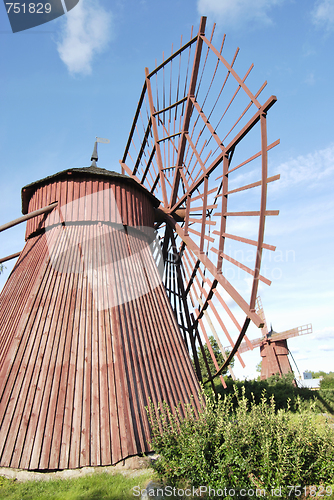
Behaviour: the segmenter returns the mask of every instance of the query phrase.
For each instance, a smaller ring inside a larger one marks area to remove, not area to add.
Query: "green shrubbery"
[[[294,375],[291,373],[281,377],[277,374],[265,380],[255,381],[257,380],[235,381],[229,378],[226,378],[227,389],[224,389],[219,379],[215,381],[217,391],[223,398],[225,394],[232,394],[232,400],[236,405],[236,400],[234,396],[234,389],[235,385],[240,391],[244,387],[246,399],[251,400],[254,398],[257,405],[260,401],[264,390],[268,398],[274,395],[276,409],[290,408],[291,411],[296,411],[297,407],[307,408],[314,403],[316,411],[334,415],[334,388],[330,388],[325,387],[315,391],[305,388],[299,388],[293,385]],[[207,394],[211,394],[211,388],[208,383],[205,387]]]
[[[161,456],[155,465],[159,477],[170,484],[179,487],[186,484],[196,486],[209,486],[213,488],[234,488],[236,492],[243,488],[266,489],[266,498],[271,498],[270,493],[271,489],[281,487],[281,497],[286,498],[293,498],[288,485],[299,485],[303,488],[312,485],[329,485],[334,483],[334,434],[328,424],[319,421],[314,409],[314,403],[310,409],[302,409],[300,404],[296,403],[296,414],[286,409],[277,409],[273,396],[269,401],[263,392],[258,405],[255,400],[249,401],[243,387],[242,391],[235,390],[234,395],[227,395],[216,402],[206,394],[202,410],[198,416],[189,405],[184,419],[180,419],[178,413],[171,416],[169,408],[165,405],[159,410],[159,416],[151,420],[153,435],[153,447]]]
[[[320,372],[322,374],[321,376],[323,377],[320,383],[320,388],[323,390],[331,389],[334,393],[334,373],[332,372],[328,373]]]

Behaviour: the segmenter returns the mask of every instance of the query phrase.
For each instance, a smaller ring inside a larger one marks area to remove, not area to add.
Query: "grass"
[[[146,472],[136,477],[125,477],[121,474],[113,475],[105,473],[95,473],[91,475],[78,478],[62,480],[61,479],[46,481],[29,481],[20,483],[14,480],[11,480],[0,477],[0,499],[17,500],[123,500],[132,500],[139,497],[134,496],[132,488],[139,486],[143,489],[153,476],[153,472]]]

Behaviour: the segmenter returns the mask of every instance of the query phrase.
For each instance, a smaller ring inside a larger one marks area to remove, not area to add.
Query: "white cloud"
[[[257,22],[263,24],[271,24],[272,22],[269,12],[273,6],[280,4],[283,0],[254,0],[251,2],[248,0],[198,0],[197,6],[198,12],[202,15],[209,15],[211,14],[219,20],[223,21],[225,26],[239,26],[248,22]]]
[[[314,72],[310,72],[306,78],[305,81],[306,84],[311,86],[315,85],[316,81],[316,78]]]
[[[326,345],[321,345],[317,348],[320,350],[327,351],[334,351],[334,345],[324,344]]]
[[[106,11],[99,3],[98,0],[81,0],[78,5],[66,14],[64,27],[61,41],[56,45],[61,59],[67,67],[70,73],[75,74],[90,74],[92,70],[92,61],[94,56],[105,49],[111,37],[111,13]]]
[[[279,189],[286,185],[292,186],[292,184],[307,183],[313,182],[312,186],[314,187],[314,182],[319,182],[328,181],[334,173],[334,144],[332,144],[325,149],[313,152],[306,155],[301,155],[296,158],[290,158],[279,166],[278,170],[281,174],[281,178],[277,186],[279,185]]]
[[[334,328],[332,327],[325,327],[324,329],[318,330],[313,334],[309,337],[316,340],[327,340],[334,341]]]
[[[333,0],[318,0],[312,13],[312,19],[314,24],[320,28],[324,28],[329,31],[334,29],[334,5]]]
[[[296,354],[295,356],[294,354],[294,358],[299,361],[304,360],[308,360],[309,358],[310,357],[306,354]]]

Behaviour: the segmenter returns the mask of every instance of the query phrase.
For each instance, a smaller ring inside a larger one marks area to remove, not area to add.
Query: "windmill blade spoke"
[[[189,295],[188,294],[192,285],[194,281],[195,276],[200,264],[200,260],[198,259],[194,267],[190,277],[189,276],[185,291],[185,295]]]
[[[250,91],[248,88],[240,78],[233,68],[216,49],[208,39],[203,35],[201,35],[202,40],[210,47],[213,52],[224,65],[243,89],[244,90],[251,100],[257,107],[259,109],[262,107],[255,97]]]
[[[222,258],[230,262],[241,269],[250,274],[254,276],[255,272],[255,271],[249,268],[238,261],[234,259],[228,255],[222,252],[221,251],[220,255]],[[260,275],[259,276],[260,280],[268,285],[271,285],[271,281],[264,277]],[[211,247],[211,250],[215,253],[220,253],[215,248]]]
[[[150,155],[148,162],[146,163],[146,167],[143,173],[142,179],[141,179],[140,183],[143,184],[149,171],[150,167],[154,157],[155,153],[155,146],[154,146]]]
[[[206,313],[208,307],[213,312],[219,325],[233,348],[235,344],[234,343],[231,337],[216,308],[213,303],[212,298],[216,291],[217,283],[214,281],[211,285],[209,294],[204,291],[205,303],[202,302],[200,298],[198,300],[201,306],[201,309],[197,317],[197,321],[201,317]],[[236,354],[243,368],[245,367],[245,363],[243,361],[238,350]],[[221,350],[226,361],[226,356],[224,356],[225,352],[224,348],[220,345]],[[219,345],[221,341],[216,339]]]
[[[223,139],[222,143],[224,142],[238,124],[243,117],[251,106],[251,104],[249,104],[245,109],[243,112],[227,133]],[[240,84],[236,90],[226,108],[220,119],[217,124],[216,128],[219,126],[225,115],[229,109],[237,95],[241,88]],[[245,82],[246,79],[254,66],[252,64],[242,81]]]
[[[255,339],[253,339],[249,341],[251,345],[251,347],[246,341],[241,343],[239,349],[238,348],[238,353],[242,353],[251,350],[260,346],[261,342],[263,342],[263,337]]]
[[[257,153],[238,165],[229,170],[229,174],[242,167],[246,165],[255,159],[261,156],[262,152],[259,152]],[[277,146],[280,142],[280,140],[278,140],[267,146],[267,151],[271,150],[273,147]],[[272,182],[273,180],[277,180],[280,178],[276,176],[269,181],[269,179],[268,178],[267,182]],[[216,179],[217,181],[218,179],[223,176],[221,176]]]
[[[271,335],[270,339],[274,341],[291,338],[298,336],[310,334],[312,333],[312,324],[309,324],[298,327],[282,332]]]
[[[203,323],[202,319],[199,319],[199,324],[206,342],[206,344],[208,348],[215,367],[218,373],[219,369],[219,366],[216,358],[209,340],[205,327]],[[220,375],[220,379],[224,388],[226,389],[227,387],[224,378],[219,374]],[[217,375],[218,374],[214,375],[217,376]]]
[[[166,206],[167,204],[167,193],[165,183],[165,178],[163,172],[163,164],[160,146],[159,142],[159,138],[157,125],[156,118],[153,114],[155,110],[154,108],[152,92],[150,79],[148,77],[149,72],[147,67],[145,68],[146,78],[146,84],[148,96],[150,111],[152,126],[155,145],[156,155],[159,172],[159,179],[161,183],[162,195],[163,201]]]
[[[231,352],[223,365],[214,375],[204,382],[204,384],[206,384],[212,380],[214,378],[220,375],[224,370],[231,362],[231,361],[238,350],[247,330],[250,322],[250,318],[246,317],[238,338]]]
[[[224,151],[224,147],[223,143],[220,139],[212,126],[202,110],[198,103],[195,99],[194,97],[190,97],[191,100],[200,117],[201,117],[205,125],[208,129],[211,135],[215,140],[222,151]]]
[[[196,339],[198,342],[199,346],[206,368],[208,374],[211,379],[211,386],[213,391],[216,396],[217,394],[217,393],[215,385],[212,379],[212,375],[208,361],[205,350],[203,344],[202,340],[198,331],[198,328],[196,328],[195,331],[195,335]],[[192,318],[193,320],[193,316],[192,314]]]
[[[242,242],[248,244],[255,246],[257,246],[257,241],[241,237],[242,236],[232,235],[227,233],[223,233],[222,236],[223,238],[227,238]],[[275,251],[277,247],[263,243],[262,248],[269,249],[267,250]],[[217,235],[221,234],[217,231],[213,231],[213,234]]]
[[[182,168],[186,142],[185,134],[189,131],[189,124],[193,109],[193,104],[190,97],[194,95],[197,81],[198,73],[202,50],[202,40],[200,36],[205,31],[206,19],[202,18],[196,45],[196,49],[191,77],[185,111],[184,115],[184,119],[182,127],[182,135],[181,135],[178,149],[177,166],[174,178],[171,196],[170,205],[175,205],[180,179],[180,169]]]
[[[213,335],[213,336],[217,343],[221,353],[222,354],[225,361],[227,360],[227,356],[225,350],[222,345],[219,337],[212,321],[211,320],[209,313],[207,309],[205,309],[204,312],[204,317],[209,326],[210,329]],[[230,373],[233,380],[237,380],[234,374],[231,366],[228,366],[228,370]],[[203,303],[199,298],[199,302],[202,307],[203,307]],[[238,357],[241,359],[240,354]],[[243,362],[243,367],[245,366]]]
[[[267,336],[268,332],[268,329],[266,320],[262,303],[260,296],[259,295],[256,299],[256,310],[259,316],[262,318],[264,325],[262,329],[263,335],[266,336]]]
[[[232,194],[246,190],[250,189],[254,187],[257,187],[262,185],[262,180],[246,185],[245,185],[239,188],[231,190],[226,193],[228,195]],[[278,174],[267,179],[267,184],[269,183],[280,179],[280,175]],[[218,197],[221,196],[223,195],[218,195]]]
[[[220,212],[216,212],[213,216],[219,216],[223,215],[224,217],[231,216],[260,216],[262,212],[258,211],[245,211],[243,212],[223,212],[225,213]],[[268,210],[264,212],[265,216],[277,216],[279,215],[279,211],[277,210]]]

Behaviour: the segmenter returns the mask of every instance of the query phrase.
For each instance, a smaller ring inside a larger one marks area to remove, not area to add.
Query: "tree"
[[[209,339],[212,349],[216,359],[220,368],[224,364],[225,360],[223,355],[220,350],[218,344],[216,340],[213,336],[210,336]],[[198,355],[199,364],[203,380],[206,380],[209,376],[203,354],[199,346],[197,353]],[[207,360],[211,373],[211,375],[215,374],[217,370],[215,366],[209,350],[206,344],[203,346]],[[234,360],[233,358],[229,366],[234,367]],[[224,375],[228,372],[227,368],[223,370],[222,375]],[[225,350],[226,356],[228,356],[230,352],[227,350]]]
[[[328,372],[330,373],[321,372],[324,373],[323,378],[320,382],[320,388],[323,389],[330,389],[334,390],[334,372]]]
[[[323,389],[330,389],[334,390],[334,378],[327,375],[320,381],[320,388]]]
[[[316,372],[307,370],[306,372],[311,372],[312,374],[312,378],[315,379],[322,377],[324,377],[328,374],[325,373],[327,372],[321,371]]]
[[[320,384],[320,388],[323,389],[334,389],[334,372],[330,371],[332,372],[327,373],[321,370],[316,372],[308,370],[306,370],[306,372],[311,373],[313,379],[317,379],[321,378]]]

